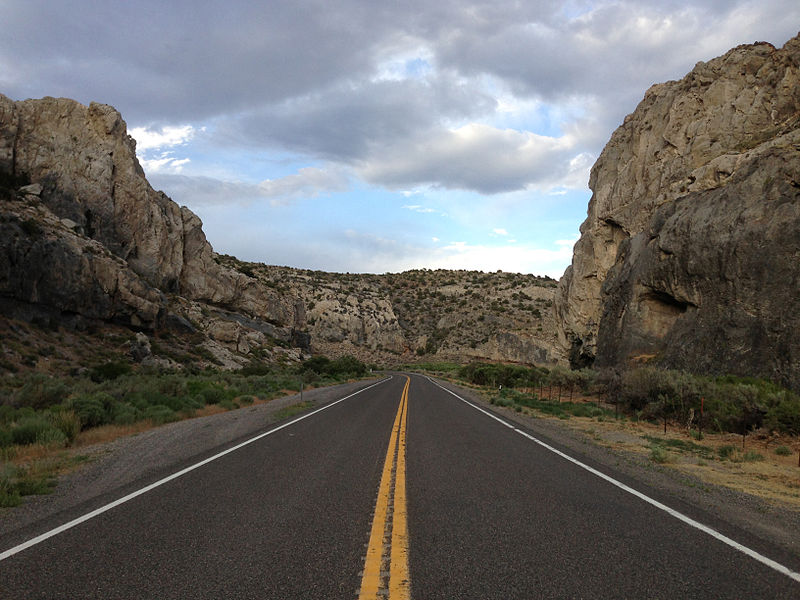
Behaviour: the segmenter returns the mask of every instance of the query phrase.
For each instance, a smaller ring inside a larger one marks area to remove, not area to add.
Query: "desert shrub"
[[[131,372],[132,368],[129,363],[120,361],[110,361],[94,367],[90,370],[90,377],[92,381],[99,382],[107,381],[116,379]]]
[[[659,446],[651,446],[650,459],[652,461],[661,464],[668,462],[670,458],[668,451],[663,448]]]
[[[299,371],[305,374],[315,374],[318,376],[327,376],[336,379],[342,379],[350,377],[356,377],[365,375],[368,369],[365,363],[350,355],[347,355],[333,360],[323,356],[317,356],[307,360],[300,366]],[[286,382],[292,385],[296,385],[296,382]]]
[[[350,355],[346,355],[331,362],[328,368],[328,373],[335,377],[353,377],[365,375],[367,372],[367,367],[363,362]]]
[[[0,425],[5,424],[10,424],[15,420],[16,410],[13,406],[6,404],[0,404]]]
[[[74,410],[67,410],[63,409],[51,412],[51,420],[55,428],[62,432],[67,443],[72,444],[76,438],[81,429],[81,422],[80,417],[76,414]]]
[[[224,389],[217,387],[209,387],[202,390],[198,395],[205,404],[218,404],[227,399],[227,397]]]
[[[765,425],[772,430],[779,431],[796,435],[800,435],[800,397],[789,392],[783,392],[771,395],[771,405],[767,408],[765,416]]]
[[[111,419],[113,424],[120,425],[130,425],[140,420],[140,411],[134,406],[130,404],[122,402],[118,402],[113,405]]]
[[[15,403],[19,406],[23,406],[30,407],[34,409],[43,409],[60,403],[65,399],[69,392],[68,388],[62,381],[55,379],[43,374],[33,374],[25,382],[15,395]]]
[[[174,421],[178,419],[178,417],[172,409],[163,405],[154,405],[148,407],[143,413],[144,418],[151,421],[155,424],[162,424]]]
[[[761,454],[753,450],[748,450],[750,451],[745,452],[742,457],[743,461],[748,462],[757,462],[764,461],[764,456]]]
[[[10,427],[6,426],[0,426],[0,448],[6,448],[13,445],[13,436]]]
[[[256,361],[252,361],[238,372],[244,376],[253,376],[266,375],[271,373],[272,369],[269,364],[264,363]]]
[[[792,453],[791,449],[786,446],[782,445],[777,447],[776,447],[774,451],[775,454],[781,456],[790,456]]]
[[[116,400],[109,394],[104,392],[96,392],[93,394],[82,394],[72,399],[72,408],[78,416],[80,420],[82,429],[99,426],[110,422],[110,410]]]
[[[460,368],[458,373],[460,377],[476,385],[485,385],[502,386],[508,388],[537,386],[545,376],[545,372],[535,367],[530,368],[519,365],[513,365],[486,363],[471,363]]]
[[[621,387],[619,395],[622,402],[631,410],[640,411],[650,404],[660,403],[660,396],[674,397],[678,395],[675,372],[646,367],[627,371],[622,376]]]
[[[12,440],[14,444],[21,445],[28,445],[36,443],[40,443],[45,444],[53,441],[60,436],[62,440],[66,441],[65,435],[55,428],[51,421],[44,415],[40,414],[35,416],[25,417],[19,420],[11,430]]]
[[[62,447],[67,445],[68,441],[65,434],[54,426],[51,426],[40,433],[36,438],[35,443],[47,446],[58,446]]]
[[[721,382],[707,388],[706,406],[710,417],[718,430],[731,432],[744,433],[763,424],[764,412],[759,398],[760,394],[758,387],[751,384],[741,384]]]
[[[20,493],[17,489],[14,481],[15,475],[15,470],[13,466],[8,464],[0,465],[0,507],[13,507],[19,505],[22,501]]]

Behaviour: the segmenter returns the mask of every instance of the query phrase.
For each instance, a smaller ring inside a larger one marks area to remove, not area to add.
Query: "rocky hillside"
[[[636,109],[615,132],[591,171],[590,185],[593,194],[571,265],[560,283],[555,307],[561,345],[573,364],[621,365],[647,361],[697,372],[757,375],[800,388],[800,197],[800,38],[791,39],[781,50],[765,43],[738,47],[707,63],[700,63],[681,80],[652,86]]]
[[[420,270],[381,275],[330,273],[240,262],[232,257],[221,256],[221,264],[253,276],[262,284],[301,301],[304,311],[304,322],[313,351],[330,356],[352,354],[363,359],[384,362],[425,359],[466,361],[476,359],[538,364],[555,362],[557,335],[552,309],[557,282],[551,278],[501,272],[489,273],[474,271]]]
[[[129,352],[134,359],[166,367],[209,362],[235,368],[254,360],[297,360],[312,351],[332,356],[352,354],[372,362],[393,362],[432,358],[462,360],[481,358],[530,363],[552,361],[557,332],[549,310],[555,291],[555,280],[499,273],[424,271],[382,276],[331,274],[245,263],[214,253],[202,230],[201,219],[150,186],[135,156],[135,145],[120,114],[109,106],[94,103],[87,107],[71,100],[50,98],[15,102],[0,94],[0,301],[5,339],[1,364],[17,368],[49,361],[51,356],[62,356],[64,362],[101,359],[96,350]],[[113,344],[98,343],[104,331]],[[25,323],[46,324],[32,330]]]
[[[192,346],[220,364],[231,367],[248,362],[245,356],[251,349],[265,349],[271,355],[275,340],[291,346],[297,313],[294,302],[242,274],[219,265],[203,233],[200,218],[150,187],[135,156],[135,141],[128,135],[125,122],[112,107],[93,103],[89,108],[71,100],[48,98],[16,102],[0,95],[0,303],[4,318],[53,323],[80,332],[104,324],[122,326],[132,331],[163,332],[194,336]]]

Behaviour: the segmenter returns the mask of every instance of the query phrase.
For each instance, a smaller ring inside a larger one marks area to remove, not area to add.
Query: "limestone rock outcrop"
[[[63,296],[56,303],[61,309],[97,317],[125,320],[129,315],[133,326],[154,327],[158,313],[164,314],[164,295],[177,295],[192,300],[234,309],[250,316],[291,327],[296,319],[293,302],[260,286],[253,278],[220,266],[202,230],[201,220],[186,207],[181,207],[149,185],[135,156],[135,142],[127,133],[126,125],[118,111],[107,105],[92,103],[88,107],[69,99],[48,98],[15,102],[0,94],[0,172],[16,177],[26,175],[43,209],[75,232],[74,239],[56,236],[69,247],[74,259],[55,264],[59,255],[50,248],[25,268],[64,269],[53,277],[40,279],[35,293],[17,284],[4,286],[3,295],[32,303],[56,301],[47,294]],[[110,275],[96,274],[98,258],[78,246],[99,249],[126,274],[126,282],[111,290]],[[7,257],[0,269],[13,270],[12,258],[23,250],[19,243],[11,249],[8,237],[2,241]],[[99,288],[106,291],[102,299],[88,292]],[[148,304],[147,319],[136,314]],[[154,301],[153,290],[158,291],[162,298]],[[158,310],[148,306],[154,302],[161,305]],[[68,272],[74,275],[67,281],[62,281]]]
[[[141,278],[120,258],[112,254],[100,243],[76,232],[74,224],[56,216],[33,195],[5,199],[0,214],[0,297],[4,314],[28,318],[51,312],[66,321],[82,318],[116,322],[135,327],[154,328],[164,312],[166,301],[164,295]]]
[[[796,387],[800,385],[800,318],[800,287],[800,36],[778,49],[767,43],[740,46],[707,63],[699,63],[682,80],[655,85],[612,136],[592,170],[589,183],[593,194],[571,265],[561,280],[555,304],[561,345],[573,364],[622,365],[645,360],[701,372],[759,375]]]

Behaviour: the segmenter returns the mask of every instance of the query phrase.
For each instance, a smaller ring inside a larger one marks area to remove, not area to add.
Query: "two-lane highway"
[[[273,427],[249,443],[209,460],[113,507],[24,548],[9,548],[0,540],[0,598],[364,598],[425,599],[446,598],[800,598],[798,560],[761,541],[685,506],[670,514],[646,489],[630,490],[616,476],[570,460],[538,442],[529,432],[507,424],[422,376],[395,376],[290,424]],[[713,527],[708,530],[696,527],[697,520]]]

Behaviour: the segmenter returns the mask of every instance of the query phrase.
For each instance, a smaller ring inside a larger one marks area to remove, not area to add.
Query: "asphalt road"
[[[358,596],[380,483],[398,414],[406,376],[395,377],[272,433],[0,561],[0,598],[197,598],[352,599]],[[558,455],[419,376],[412,376],[408,393],[405,470],[411,591],[413,599],[653,598],[800,598],[800,583]],[[690,506],[680,506],[604,468],[590,465],[796,572],[798,560]],[[136,484],[143,487],[169,474],[166,470]],[[50,521],[30,529],[32,536],[53,527]],[[77,517],[77,513],[64,513],[62,523]],[[0,538],[0,552],[10,549]]]

